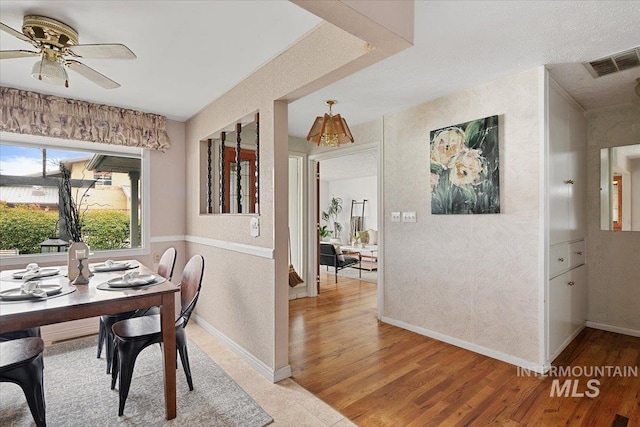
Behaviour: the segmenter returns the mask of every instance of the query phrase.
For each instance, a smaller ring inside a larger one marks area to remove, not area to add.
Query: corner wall
[[[541,176],[540,158],[544,153],[539,134],[539,71],[535,69],[426,103],[402,112],[384,117],[384,284],[383,320],[428,335],[513,363],[539,363],[539,327],[540,323],[539,294],[541,283],[539,192]],[[490,215],[431,215],[429,131],[497,114],[499,116],[501,213]],[[391,223],[391,211],[417,211],[417,223]]]
[[[183,166],[185,162],[185,123],[167,120],[167,132],[172,144],[166,152],[156,151],[151,151],[151,181],[150,185],[151,197],[151,226],[151,252],[146,260],[140,259],[147,265],[154,265],[153,258],[154,253],[162,254],[168,247],[175,247],[177,254],[176,266],[173,278],[175,282],[179,282],[186,259],[186,247],[184,239],[185,231],[185,198],[186,175]]]
[[[296,2],[300,6],[327,21],[319,25],[295,44],[262,67],[189,120],[186,125],[186,238],[188,254],[201,253],[205,258],[205,276],[196,315],[197,320],[210,332],[217,335],[256,369],[273,382],[291,376],[288,361],[288,196],[288,152],[287,113],[288,103],[410,46],[412,42],[399,36],[385,27],[386,21],[397,23],[392,13],[386,14],[384,22],[378,22],[339,1],[325,2]],[[198,155],[200,142],[243,117],[260,112],[260,237],[254,238],[249,235],[250,215],[204,215],[199,213],[201,160]],[[398,2],[394,6],[405,18],[404,29],[413,28],[413,2]],[[324,61],[315,60],[320,55]]]
[[[600,148],[640,143],[640,105],[623,105],[609,108],[587,112],[587,267],[589,294],[588,301],[588,319],[592,326],[615,331],[619,331],[640,336],[640,317],[638,305],[640,296],[640,232],[616,232],[600,230]],[[634,195],[640,197],[640,189],[632,188]]]

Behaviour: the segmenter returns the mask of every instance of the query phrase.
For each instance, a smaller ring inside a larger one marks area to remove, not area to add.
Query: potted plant
[[[325,225],[320,227],[319,232],[321,239],[326,241],[331,235],[333,233],[329,230],[328,226]]]
[[[78,284],[86,284],[91,273],[88,271],[81,271],[83,261],[88,258],[90,252],[90,248],[84,241],[82,233],[83,220],[84,212],[80,212],[80,207],[89,190],[95,183],[95,182],[83,192],[78,204],[73,196],[73,188],[71,177],[71,172],[61,161],[60,166],[61,178],[59,184],[59,197],[61,201],[60,207],[61,213],[61,224],[65,237],[69,239],[70,245],[68,251],[68,279]],[[82,273],[82,277],[77,277]]]
[[[353,246],[358,246],[358,245],[364,248],[364,246],[368,243],[369,237],[368,231],[364,230],[352,235],[353,241]]]
[[[342,199],[337,197],[332,197],[328,207],[326,211],[322,211],[321,215],[323,220],[332,225],[333,229],[333,239],[340,239],[340,233],[342,229],[342,225],[338,221],[338,216],[342,211]]]
[[[60,172],[61,178],[59,184],[59,197],[62,202],[60,208],[62,214],[61,217],[62,234],[72,242],[82,242],[82,221],[83,219],[75,200],[73,196],[73,192],[71,180],[71,171],[62,163],[60,163]]]

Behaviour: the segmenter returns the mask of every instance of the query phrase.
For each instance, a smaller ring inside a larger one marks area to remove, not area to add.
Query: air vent
[[[632,49],[612,55],[592,61],[584,63],[585,66],[594,78],[600,77],[640,66],[640,46]]]

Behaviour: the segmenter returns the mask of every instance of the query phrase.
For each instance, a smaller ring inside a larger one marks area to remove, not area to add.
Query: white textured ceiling
[[[283,51],[320,22],[319,18],[287,1],[153,1],[149,0],[111,1],[13,1],[1,0],[0,5],[0,21],[21,32],[23,15],[36,14],[50,17],[71,25],[79,34],[79,44],[122,43],[129,47],[137,56],[136,60],[81,59],[82,62],[121,84],[119,89],[105,90],[69,70],[69,88],[47,84],[30,78],[31,68],[38,58],[7,59],[0,61],[0,84],[13,87],[162,114],[174,120],[185,121],[248,76],[266,62]],[[0,46],[2,50],[23,49],[32,50],[30,45],[0,31]]]
[[[400,111],[427,101],[545,64],[581,63],[640,45],[640,1],[416,1],[415,43],[413,47],[293,103],[289,109],[290,122],[289,130],[292,135],[305,137],[314,118],[325,110],[324,99],[335,99],[339,101],[333,110],[346,118],[351,127],[392,112]],[[640,77],[640,68],[635,68],[617,86],[627,88],[613,95],[606,84],[601,85],[593,81],[584,83],[592,89],[579,98],[585,107],[593,105],[597,107],[627,102],[634,97],[635,77]],[[563,69],[554,71],[554,77],[563,80],[573,77],[573,69]]]
[[[324,99],[338,99],[334,111],[343,115],[352,126],[446,95],[544,64],[550,64],[553,76],[587,109],[629,101],[634,84],[626,82],[640,76],[640,68],[626,73],[616,89],[605,80],[595,82],[584,79],[577,64],[637,46],[640,39],[640,1],[416,1],[415,46],[291,104],[289,110],[289,130],[292,135],[305,137],[314,118],[325,111]],[[87,64],[122,84],[121,89],[103,90],[71,72],[71,89],[55,87],[34,80],[28,75],[35,58],[4,60],[0,62],[0,84],[162,114],[172,119],[186,120],[289,46],[318,23],[319,19],[287,1],[35,1],[0,1],[0,20],[19,31],[24,13],[36,13],[62,20],[78,30],[81,43],[124,43],[138,55],[137,60],[85,60]],[[1,49],[29,48],[27,44],[1,33],[0,44]],[[584,85],[575,89],[571,83],[577,79]]]

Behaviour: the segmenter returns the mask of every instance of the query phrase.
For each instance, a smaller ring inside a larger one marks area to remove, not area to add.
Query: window
[[[200,143],[200,171],[201,175],[200,194],[200,212],[207,214],[259,214],[260,196],[259,186],[260,176],[259,160],[260,154],[259,143],[259,114],[255,113],[244,118],[211,135]]]
[[[111,186],[112,184],[112,177],[111,172],[104,172],[102,173],[94,173],[93,178],[96,182],[96,186]]]
[[[17,252],[21,255],[47,252],[45,242],[57,237],[66,241],[71,240],[65,226],[65,215],[61,213],[61,202],[64,198],[59,186],[63,180],[61,171],[63,167],[70,172],[69,198],[75,203],[80,221],[82,239],[95,251],[143,248],[143,199],[141,195],[144,190],[142,168],[144,155],[142,150],[89,143],[69,143],[61,147],[59,143],[9,143],[4,141],[0,145],[0,252],[9,251]]]

